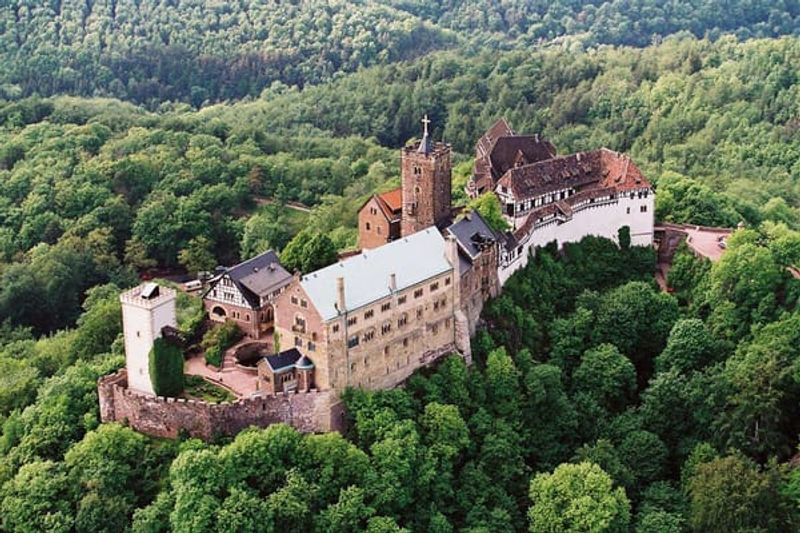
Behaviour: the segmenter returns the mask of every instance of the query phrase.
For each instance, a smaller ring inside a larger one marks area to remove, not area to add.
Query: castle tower
[[[176,294],[174,290],[152,283],[144,283],[120,295],[122,307],[123,329],[128,385],[129,389],[148,394],[154,394],[149,371],[149,355],[155,340],[162,336],[162,329],[167,326],[175,328],[177,324],[176,313]]]
[[[423,119],[423,137],[419,143],[403,148],[401,156],[402,206],[401,232],[404,237],[433,225],[441,227],[449,223],[451,216],[451,204],[452,170],[450,145],[433,142],[428,130],[430,121],[426,115]]]

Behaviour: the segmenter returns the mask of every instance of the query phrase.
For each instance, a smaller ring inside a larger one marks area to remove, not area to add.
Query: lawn
[[[232,402],[237,398],[229,391],[223,388],[213,384],[207,381],[200,376],[192,375],[185,375],[185,384],[184,395],[188,398],[202,400],[211,403]]]

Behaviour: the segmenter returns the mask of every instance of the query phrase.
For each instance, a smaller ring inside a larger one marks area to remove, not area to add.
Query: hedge
[[[181,349],[163,338],[157,338],[154,343],[149,355],[149,373],[156,396],[177,397],[184,391],[184,357]]]

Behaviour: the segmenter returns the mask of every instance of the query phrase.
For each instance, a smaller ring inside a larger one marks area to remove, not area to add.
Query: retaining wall
[[[307,433],[343,430],[343,408],[334,391],[316,391],[274,394],[217,404],[196,400],[158,397],[138,393],[127,388],[127,375],[124,369],[116,373],[102,377],[98,381],[101,421],[106,422],[115,421],[125,423],[137,431],[156,437],[175,438],[183,431],[191,436],[209,440],[218,435],[233,435],[250,426],[264,427],[277,423],[285,423]]]

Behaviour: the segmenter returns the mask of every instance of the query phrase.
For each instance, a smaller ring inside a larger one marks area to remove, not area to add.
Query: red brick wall
[[[392,229],[390,221],[386,217],[384,213],[379,206],[374,195],[363,207],[359,212],[358,216],[359,238],[358,245],[360,249],[369,249],[378,247],[390,241]]]
[[[227,320],[235,322],[248,338],[257,339],[262,336],[267,335],[273,326],[272,322],[263,324],[264,328],[260,328],[259,319],[260,316],[267,313],[268,305],[261,311],[255,311],[248,307],[239,306],[206,299],[204,299],[204,306],[210,318],[212,315],[212,309],[216,307],[220,307],[225,310]]]
[[[286,423],[305,433],[343,430],[343,407],[333,391],[312,391],[304,393],[267,395],[260,397],[241,400],[232,403],[212,404],[201,401],[147,396],[128,390],[125,369],[104,377],[98,381],[101,421],[126,423],[135,430],[155,437],[176,438],[180,432],[186,432],[193,437],[209,440],[216,435],[233,435],[250,426],[264,427],[277,423]]]
[[[452,198],[452,170],[450,146],[437,142],[432,152],[428,154],[419,154],[416,146],[404,148],[401,157],[401,173],[403,202],[402,235],[409,235],[432,225],[442,223],[450,218]]]

